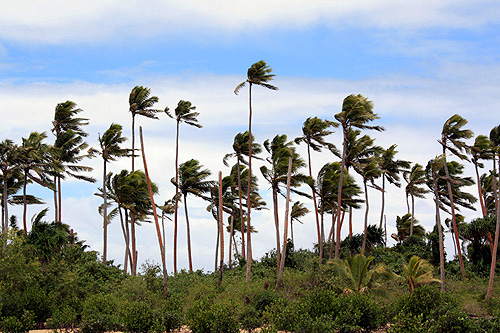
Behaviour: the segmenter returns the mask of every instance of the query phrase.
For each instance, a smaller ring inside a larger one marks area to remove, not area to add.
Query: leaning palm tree
[[[382,181],[382,202],[381,213],[379,227],[381,229],[384,218],[385,198],[385,184],[386,178],[389,183],[394,185],[399,188],[401,186],[399,174],[404,173],[410,168],[410,162],[405,160],[401,160],[395,159],[395,155],[399,152],[396,149],[397,145],[393,144],[393,145],[383,151],[380,157],[379,165],[381,173]]]
[[[478,191],[480,203],[483,215],[483,217],[487,217],[487,212],[480,180],[479,172],[478,168],[483,168],[484,166],[481,160],[488,160],[493,158],[492,153],[490,148],[491,146],[491,142],[487,136],[483,135],[478,135],[475,140],[474,144],[468,148],[468,152],[470,153],[471,157],[471,161],[474,165],[477,181]]]
[[[397,234],[392,234],[391,237],[397,241],[402,242],[409,237],[413,236],[413,235],[421,237],[425,236],[425,229],[421,226],[417,220],[413,219],[411,214],[406,214],[401,217],[399,216],[396,217],[396,222]]]
[[[498,188],[499,184],[497,180],[498,180],[497,167],[497,155],[500,160],[500,125],[493,128],[490,133],[490,137],[491,145],[493,149],[493,185],[495,204],[496,221],[495,234],[490,272],[489,285],[487,293],[487,299],[491,299],[496,266],[497,264],[497,255],[499,238],[500,228],[500,206],[498,194]]]
[[[107,129],[101,137],[100,133],[98,137],[101,150],[98,152],[103,159],[103,201],[104,199],[103,209],[103,263],[106,264],[107,258],[107,226],[109,222],[107,219],[107,187],[106,183],[107,177],[107,163],[110,161],[115,161],[119,157],[130,156],[130,150],[119,147],[121,143],[126,142],[126,138],[122,136],[122,125],[112,123],[108,130]]]
[[[248,163],[249,175],[247,184],[247,200],[250,200],[251,196],[252,160],[252,104],[252,87],[254,84],[272,90],[278,90],[278,88],[268,83],[268,82],[272,81],[275,75],[272,72],[272,68],[267,65],[262,59],[261,61],[255,63],[247,70],[247,79],[241,83],[235,88],[234,93],[237,94],[248,82],[249,88],[249,131],[248,129],[249,137],[249,155]],[[247,201],[247,222],[248,226],[247,233],[247,264],[246,281],[250,282],[250,274],[252,257],[251,246],[251,238],[250,233],[251,223],[250,214],[252,205]]]
[[[343,133],[343,148],[341,158],[341,170],[340,179],[338,187],[338,197],[336,219],[337,217],[337,242],[335,252],[335,258],[339,258],[340,248],[341,227],[340,223],[341,197],[343,179],[346,166],[346,157],[349,133],[353,128],[366,129],[373,129],[378,131],[382,131],[384,127],[366,125],[370,122],[379,118],[373,111],[373,103],[360,94],[356,95],[353,94],[348,96],[344,99],[341,112],[335,115],[335,117],[342,127]]]
[[[290,215],[290,230],[292,243],[294,243],[293,222],[298,222],[302,224],[303,223],[299,220],[303,217],[309,212],[309,209],[305,207],[303,203],[296,201],[292,206],[291,212]]]
[[[187,197],[189,193],[203,198],[210,190],[214,182],[205,180],[211,175],[209,169],[202,169],[202,165],[194,158],[183,163],[179,167],[178,182],[173,177],[171,181],[174,185],[179,188],[179,192],[183,196],[185,212],[187,232],[187,241],[188,251],[189,269],[192,273],[193,270],[191,248],[191,239],[189,219],[187,203]]]
[[[150,96],[150,89],[146,87],[140,86],[135,86],[131,91],[129,98],[129,110],[132,115],[132,171],[136,170],[135,169],[134,161],[135,153],[135,116],[138,115],[144,116],[148,118],[157,119],[156,113],[160,112],[163,110],[154,109],[153,107],[155,103],[159,100],[157,96]],[[167,111],[168,107],[164,110]]]
[[[309,176],[312,178],[312,171],[311,154],[310,152],[311,148],[315,151],[320,152],[322,148],[329,145],[324,138],[334,132],[327,130],[329,126],[336,125],[336,123],[325,121],[317,117],[312,118],[308,117],[304,123],[302,128],[303,136],[296,138],[295,143],[299,144],[302,142],[306,143],[307,147]],[[315,213],[317,230],[318,244],[320,243],[321,232],[320,231],[320,225],[317,201],[314,189],[312,189],[312,194]]]
[[[227,160],[231,157],[237,157],[237,182],[238,186],[239,208],[239,217],[241,225],[241,238],[242,242],[241,246],[242,254],[242,258],[246,259],[245,249],[244,220],[242,197],[241,172],[241,163],[247,165],[249,163],[245,160],[245,156],[249,156],[249,133],[247,130],[246,132],[237,134],[234,139],[233,146],[233,153],[226,154],[224,157],[223,162],[226,166],[229,166]],[[252,148],[253,155],[259,154],[262,150],[260,144],[257,143],[252,143],[253,147]]]
[[[407,185],[405,189],[407,201],[408,211],[408,215],[410,212],[408,201],[408,196],[411,196],[411,217],[410,236],[414,235],[413,234],[414,207],[415,207],[414,202],[414,197],[420,198],[424,198],[424,195],[429,192],[429,191],[422,187],[419,186],[426,183],[425,175],[425,171],[422,165],[415,163],[409,172],[403,174],[404,178],[407,182]]]
[[[197,108],[188,101],[180,100],[175,110],[175,116],[170,114],[169,110],[165,110],[168,116],[176,120],[176,153],[175,164],[176,170],[175,181],[176,185],[179,182],[179,166],[178,162],[179,142],[179,131],[180,123],[184,122],[189,125],[199,128],[203,127],[198,122],[197,118],[200,113],[193,111]],[[177,245],[178,223],[178,208],[179,188],[176,186],[174,220],[174,273],[177,273]]]
[[[466,148],[465,140],[471,138],[473,135],[473,131],[462,128],[467,124],[467,120],[456,114],[455,114],[446,121],[442,128],[441,139],[437,141],[442,145],[444,158],[446,158],[446,153],[448,149],[453,154],[461,159],[467,159],[463,152]],[[461,251],[458,232],[456,224],[456,216],[452,192],[452,180],[450,177],[447,163],[445,163],[444,168],[446,175],[447,184],[454,232],[463,279],[465,276],[465,270],[462,253]]]
[[[442,281],[433,277],[433,267],[430,263],[423,259],[415,255],[411,257],[408,263],[402,267],[403,276],[402,278],[408,283],[410,292],[413,292],[417,286],[423,284],[427,284],[436,282],[440,282]]]

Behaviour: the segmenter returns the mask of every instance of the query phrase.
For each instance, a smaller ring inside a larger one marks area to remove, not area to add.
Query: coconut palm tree
[[[478,168],[483,168],[484,166],[481,160],[488,160],[493,158],[492,153],[490,149],[491,142],[487,136],[483,135],[478,135],[475,140],[474,145],[468,147],[468,151],[471,156],[471,161],[474,165],[477,181],[478,191],[480,203],[483,215],[485,218],[487,215],[486,204],[485,206],[483,191],[481,187],[479,172]]]
[[[430,263],[423,259],[417,256],[412,256],[407,264],[402,266],[403,279],[408,283],[410,292],[413,292],[415,288],[419,285],[423,284],[427,284],[436,282],[440,282],[442,281],[433,277],[433,267]]]
[[[272,85],[268,82],[272,81],[275,75],[272,72],[272,68],[267,65],[262,59],[261,61],[255,63],[247,70],[247,79],[241,83],[235,88],[234,93],[237,94],[248,82],[249,90],[249,127],[248,131],[249,135],[249,146],[248,163],[249,175],[247,183],[247,199],[251,200],[251,194],[252,162],[252,151],[253,145],[252,138],[253,140],[252,131],[252,86],[255,85],[264,87],[271,90],[279,90],[276,86]],[[251,247],[251,236],[250,232],[251,224],[250,214],[252,205],[247,202],[247,222],[248,226],[247,233],[247,264],[246,281],[250,282],[250,276],[252,256]]]
[[[103,159],[103,201],[104,199],[103,209],[103,263],[106,264],[107,258],[107,226],[109,222],[107,219],[108,216],[107,211],[107,187],[106,183],[107,179],[107,163],[110,161],[114,161],[119,157],[129,156],[131,152],[129,149],[121,148],[120,145],[128,139],[122,136],[122,125],[112,123],[102,136],[99,134],[98,138],[101,150],[97,152]]]
[[[157,119],[159,118],[155,115],[163,110],[154,109],[153,107],[159,100],[157,96],[150,96],[151,92],[149,88],[141,86],[135,86],[131,91],[129,98],[129,110],[132,115],[132,171],[136,170],[135,169],[134,161],[135,153],[135,116],[138,115],[153,119]],[[164,111],[168,111],[168,106]]]
[[[409,237],[413,236],[413,235],[421,237],[425,236],[425,229],[420,225],[419,225],[417,220],[413,219],[411,214],[406,214],[401,217],[399,216],[396,217],[396,222],[397,234],[393,234],[390,236],[397,241],[402,242]]]
[[[226,154],[224,157],[223,162],[226,166],[229,166],[227,161],[231,157],[237,157],[237,177],[239,204],[239,217],[241,225],[241,236],[242,242],[241,246],[242,252],[242,258],[245,259],[246,257],[245,245],[244,226],[243,227],[244,219],[242,197],[241,172],[240,164],[242,163],[248,166],[248,162],[244,158],[249,155],[249,132],[247,131],[243,133],[239,133],[235,136],[233,144],[233,153]],[[260,144],[256,143],[252,143],[252,151],[255,158],[259,158],[254,155],[260,154],[262,150]],[[255,140],[252,138],[252,142]]]
[[[406,194],[408,209],[408,215],[410,212],[408,201],[408,196],[411,196],[411,215],[410,236],[414,235],[413,234],[414,208],[414,197],[424,198],[425,194],[429,192],[428,190],[419,186],[426,183],[425,175],[425,171],[422,165],[415,163],[409,172],[403,173],[403,176],[407,183],[405,190]]]
[[[306,215],[309,211],[309,209],[308,208],[304,206],[304,204],[298,201],[296,201],[292,206],[291,212],[290,215],[290,230],[292,243],[294,243],[293,222],[298,222],[302,224],[302,223],[304,223],[299,220]]]
[[[497,264],[497,257],[498,245],[500,229],[500,207],[498,193],[498,187],[497,158],[500,160],[500,125],[493,128],[490,133],[490,137],[491,145],[493,149],[493,179],[493,187],[495,202],[496,221],[495,234],[490,272],[490,276],[488,289],[487,294],[487,299],[491,299],[496,266]]]
[[[442,146],[445,159],[447,150],[461,159],[467,159],[463,152],[466,148],[466,143],[463,141],[470,138],[473,136],[473,131],[462,128],[467,124],[467,120],[456,114],[455,114],[446,121],[442,128],[441,139],[438,141]],[[463,261],[463,257],[461,252],[458,232],[456,224],[455,208],[453,199],[452,188],[452,180],[450,177],[447,162],[444,166],[448,188],[449,201],[450,203],[455,239],[463,278],[465,278],[465,269]]]
[[[399,188],[401,186],[399,174],[404,174],[410,167],[410,162],[405,160],[399,160],[395,159],[395,155],[399,152],[395,150],[398,145],[394,144],[387,149],[383,150],[382,154],[380,155],[379,166],[381,172],[382,182],[382,200],[381,215],[380,219],[379,228],[382,228],[382,224],[384,219],[385,197],[385,184],[386,178],[389,183],[394,185]]]
[[[8,181],[19,168],[18,162],[19,158],[19,149],[17,145],[15,145],[13,141],[9,139],[0,142],[0,168],[3,177],[2,186],[2,230],[3,233],[7,232],[8,227],[9,223],[8,206]]]
[[[294,140],[297,145],[303,142],[307,145],[308,161],[309,175],[312,179],[311,147],[315,151],[320,152],[322,148],[329,145],[324,138],[334,132],[327,130],[331,125],[338,125],[335,123],[325,121],[317,117],[308,117],[303,125],[302,130],[303,135]],[[321,235],[318,208],[316,197],[314,189],[312,189],[312,194],[315,213],[317,230],[318,243],[319,245]]]
[[[337,217],[337,241],[335,253],[335,258],[339,258],[340,248],[340,236],[341,227],[340,223],[341,197],[343,179],[346,167],[346,161],[348,141],[350,131],[354,128],[365,129],[371,129],[379,131],[383,131],[383,127],[367,125],[368,123],[379,118],[373,111],[373,103],[363,96],[359,94],[357,95],[351,94],[344,99],[342,107],[342,111],[335,115],[335,117],[342,127],[343,135],[343,146],[341,158],[341,170],[340,179],[338,187],[338,197],[336,219]]]
[[[177,183],[173,177],[171,181],[175,186],[179,188],[179,192],[183,196],[185,212],[187,231],[188,258],[189,262],[189,269],[192,273],[193,270],[191,248],[191,239],[189,219],[187,203],[187,197],[189,193],[209,200],[209,198],[204,195],[211,190],[214,182],[205,180],[211,175],[209,169],[202,169],[203,166],[194,158],[183,163],[179,167],[178,181]]]
[[[271,186],[273,201],[274,217],[276,232],[277,256],[279,261],[281,253],[278,210],[278,194],[284,195],[281,188],[287,184],[288,164],[288,159],[292,157],[291,184],[290,184],[293,189],[308,181],[308,177],[300,173],[300,169],[305,166],[305,162],[296,151],[292,141],[287,141],[287,136],[284,134],[275,136],[272,141],[266,140],[263,146],[270,155],[266,160],[271,164],[269,168],[265,165],[260,168],[262,174]],[[303,195],[305,194],[294,189],[291,191]]]
[[[197,118],[200,113],[193,111],[197,108],[188,101],[180,100],[175,110],[175,116],[170,113],[167,109],[165,111],[168,116],[176,120],[176,154],[175,163],[176,169],[175,184],[179,183],[179,166],[178,162],[179,142],[179,131],[180,123],[184,122],[189,125],[199,128],[203,127],[198,122]],[[177,245],[178,223],[178,209],[179,187],[176,186],[174,220],[174,273],[177,273]]]

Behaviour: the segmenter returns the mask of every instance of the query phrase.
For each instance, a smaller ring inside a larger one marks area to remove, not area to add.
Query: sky
[[[245,80],[247,68],[262,59],[273,69],[277,91],[255,88],[253,92],[254,108],[253,131],[258,143],[284,133],[291,139],[300,136],[304,119],[315,116],[330,120],[340,111],[343,99],[350,94],[361,94],[374,102],[374,111],[381,118],[375,122],[387,129],[381,133],[369,133],[382,148],[397,143],[400,158],[424,165],[442,151],[438,141],[444,122],[455,113],[469,120],[467,127],[477,135],[486,134],[500,122],[500,2],[488,0],[417,0],[413,1],[379,0],[340,1],[334,0],[212,1],[192,0],[175,1],[147,0],[23,1],[3,0],[0,15],[0,126],[1,140],[9,138],[18,143],[32,131],[46,131],[52,143],[51,124],[56,104],[72,99],[83,111],[80,116],[90,119],[88,143],[98,148],[98,137],[114,122],[124,126],[124,136],[131,137],[128,95],[135,85],[147,86],[159,100],[157,107],[174,109],[179,100],[190,100],[197,108],[202,129],[183,125],[180,131],[180,162],[196,157],[216,178],[219,171],[226,175],[230,170],[221,163],[224,155],[231,152],[234,135],[247,129],[248,113],[248,92],[243,89],[237,97],[233,92],[236,85]],[[101,201],[94,194],[102,180],[102,159],[87,160],[98,183],[89,184],[70,179],[63,182],[63,218],[93,250],[102,251],[102,220],[96,210]],[[137,125],[143,127],[150,176],[159,187],[160,193],[155,199],[160,204],[174,195],[174,189],[169,180],[175,175],[175,122],[162,113],[159,120],[137,119]],[[207,202],[189,197],[194,269],[214,270],[216,223],[206,210]],[[276,245],[271,209],[252,214],[252,221],[258,233],[253,236],[254,258],[259,258]],[[160,262],[154,224],[144,224],[138,230],[139,262]],[[406,213],[405,190],[388,187],[385,211],[388,235],[395,232],[395,218]],[[311,248],[316,236],[314,215],[310,213],[294,227],[296,248]],[[118,219],[110,224],[109,256],[119,265],[123,262],[124,245]],[[429,232],[434,224],[433,202],[429,197],[416,202],[416,217]],[[53,216],[52,193],[32,184],[29,191],[45,199],[46,205],[29,207],[29,217],[49,206],[49,217]],[[187,268],[184,215],[180,209],[179,267]],[[370,190],[370,224],[378,223],[380,214],[380,193]],[[325,163],[339,160],[329,152],[313,153],[312,166],[315,175]],[[172,225],[169,221],[167,228],[167,269],[172,272]],[[362,232],[364,211],[364,207],[354,214],[354,233]],[[130,159],[122,159],[109,165],[110,172],[130,168]],[[271,208],[270,190],[258,172],[260,179],[260,192]],[[339,130],[328,139],[335,145],[342,145]],[[469,220],[480,216],[479,212],[462,210]],[[284,203],[281,199],[280,220],[284,219]],[[22,217],[20,208],[12,208],[12,213]],[[453,253],[451,242],[447,242],[447,253]],[[474,176],[469,163],[465,172]],[[299,146],[298,151],[305,156],[305,147]]]

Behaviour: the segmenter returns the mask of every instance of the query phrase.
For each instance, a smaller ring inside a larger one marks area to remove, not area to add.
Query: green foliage
[[[3,333],[26,333],[33,329],[35,325],[34,316],[32,312],[28,311],[24,311],[24,313],[19,317],[12,316],[6,317],[1,319],[0,324],[0,328]]]
[[[123,332],[137,333],[148,332],[152,329],[154,323],[153,320],[153,311],[150,304],[144,301],[136,301],[132,302],[126,302],[122,304],[119,310],[118,317],[119,315],[119,320],[123,325]]]
[[[234,307],[228,303],[214,301],[213,299],[207,298],[202,298],[195,301],[186,311],[186,322],[192,331],[194,333],[234,333],[239,332],[238,323],[234,314]]]
[[[56,308],[53,312],[51,317],[47,322],[47,328],[68,330],[76,327],[77,323],[77,313],[75,309],[68,305],[64,305],[59,308]]]

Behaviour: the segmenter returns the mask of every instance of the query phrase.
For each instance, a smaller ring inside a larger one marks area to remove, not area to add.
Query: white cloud
[[[77,1],[63,1],[23,2],[7,0],[2,3],[3,9],[0,13],[0,36],[9,40],[56,43],[71,41],[109,41],[126,31],[128,36],[177,36],[196,31],[208,34],[222,34],[230,36],[240,32],[257,31],[268,28],[289,29],[303,28],[319,24],[343,28],[347,26],[414,29],[434,27],[474,28],[498,22],[500,15],[500,7],[496,1],[486,0],[479,1],[423,0],[409,2],[392,0],[335,1],[323,0],[308,1],[300,0],[282,0],[228,1],[224,0],[208,1],[200,0],[166,1],[155,0],[145,1],[99,1],[95,0]]]

